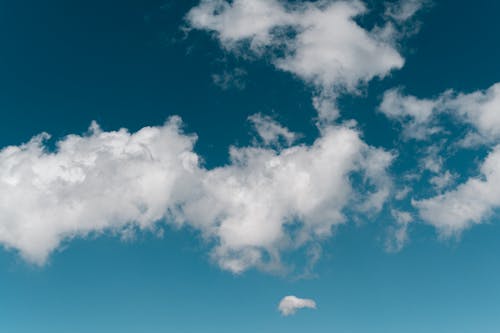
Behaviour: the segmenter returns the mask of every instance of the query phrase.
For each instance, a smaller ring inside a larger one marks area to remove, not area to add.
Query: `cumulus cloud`
[[[287,316],[295,314],[298,310],[306,308],[316,309],[316,302],[311,299],[305,299],[299,298],[295,296],[285,296],[280,302],[278,308],[283,316]]]
[[[479,224],[485,222],[500,206],[500,146],[496,146],[483,163],[480,169],[480,175],[469,179],[455,189],[431,198],[413,202],[423,220],[439,229],[442,235],[446,237],[458,235],[464,230],[475,224]]]
[[[108,229],[121,229],[131,223],[141,228],[152,228],[152,223],[163,217],[165,213],[183,194],[183,189],[193,178],[189,175],[197,171],[197,156],[191,151],[196,137],[179,135],[180,118],[172,118],[162,127],[147,127],[133,134],[123,130],[112,132],[101,131],[96,124],[92,125],[89,134],[85,136],[71,135],[57,142],[57,151],[50,152],[44,144],[48,134],[38,135],[26,144],[3,148],[0,152],[0,241],[5,247],[17,249],[27,260],[43,264],[51,251],[58,247],[62,240]]]
[[[220,240],[214,251],[216,259],[222,267],[238,272],[250,267],[279,263],[279,250],[299,247],[308,242],[330,236],[334,226],[345,222],[344,210],[350,203],[363,202],[373,205],[367,209],[378,210],[382,193],[384,197],[390,185],[385,173],[392,160],[392,155],[387,152],[367,146],[359,137],[359,133],[347,127],[330,127],[311,146],[299,145],[280,150],[252,147],[232,148],[230,152],[231,164],[224,167],[216,168],[205,173],[201,186],[201,195],[195,196],[182,206],[182,215],[186,220],[200,226],[204,231]],[[354,190],[349,177],[354,173],[359,173],[377,190],[368,192]]]
[[[472,130],[461,141],[461,145],[469,147],[480,144],[489,144],[497,142],[500,138],[500,83],[496,83],[486,90],[469,93],[459,93],[449,90],[434,99],[420,99],[410,95],[404,95],[399,89],[387,91],[379,108],[388,118],[396,120],[403,125],[403,134],[407,137],[422,140],[428,139],[434,134],[439,133],[441,129],[437,124],[439,116],[445,114],[462,123],[471,126]]]
[[[325,128],[322,135],[311,145],[296,145],[284,149],[253,146],[230,148],[230,164],[212,169],[205,169],[193,149],[197,136],[183,133],[181,119],[173,116],[162,126],[144,128],[133,134],[125,130],[103,131],[94,123],[86,135],[70,135],[58,141],[53,151],[46,147],[47,134],[38,135],[25,144],[0,149],[0,243],[7,248],[14,249],[31,262],[42,264],[60,244],[73,238],[111,231],[130,239],[130,230],[155,230],[161,221],[195,229],[212,244],[211,257],[224,269],[238,273],[252,267],[267,269],[279,266],[281,253],[330,236],[332,227],[346,221],[344,211],[349,203],[361,201],[380,203],[380,193],[386,194],[389,186],[386,170],[393,158],[390,153],[369,146],[363,142],[355,129],[339,126]],[[350,175],[358,173],[363,177],[366,188],[351,183]]]
[[[284,7],[280,1],[274,0],[258,0],[248,1],[240,0],[229,2],[222,0],[202,0],[199,5],[195,7],[188,13],[187,18],[192,27],[199,29],[206,29],[216,32],[218,37],[223,45],[228,48],[236,47],[238,43],[245,40],[249,42],[252,49],[256,50],[271,43],[274,37],[271,31],[277,27],[291,25],[294,20],[293,15]]]
[[[404,60],[397,50],[395,44],[396,32],[390,24],[367,31],[357,23],[354,19],[366,13],[366,6],[358,0],[346,1],[291,2],[273,0],[203,0],[187,14],[187,21],[191,28],[211,31],[226,50],[237,52],[248,47],[254,55],[270,54],[274,65],[279,69],[290,72],[307,82],[314,85],[327,94],[339,89],[355,90],[359,84],[365,83],[376,77],[385,77],[391,70],[403,67]],[[411,15],[407,9],[404,15]]]

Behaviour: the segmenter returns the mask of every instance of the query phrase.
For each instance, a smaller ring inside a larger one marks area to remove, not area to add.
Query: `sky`
[[[248,0],[38,1],[0,1],[0,236],[0,332],[96,332],[290,332],[397,333],[438,332],[498,332],[500,307],[498,211],[500,207],[500,55],[498,40],[500,3],[486,0],[387,0]]]

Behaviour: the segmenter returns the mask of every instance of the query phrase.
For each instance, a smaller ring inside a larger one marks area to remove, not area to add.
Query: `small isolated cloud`
[[[285,296],[280,302],[278,308],[283,316],[287,316],[295,314],[298,310],[306,308],[316,309],[316,302],[311,299],[305,299],[299,298],[295,296]]]

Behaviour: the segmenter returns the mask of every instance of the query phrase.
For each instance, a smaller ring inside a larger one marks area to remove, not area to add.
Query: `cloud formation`
[[[456,121],[468,125],[472,128],[461,141],[462,146],[469,147],[484,144],[491,144],[500,141],[500,82],[483,91],[479,90],[471,93],[458,93],[450,89],[434,99],[422,99],[409,95],[404,95],[401,89],[393,89],[385,92],[382,103],[379,108],[387,117],[401,123],[403,127],[404,137],[422,140],[430,139],[432,135],[440,132],[442,128],[437,125],[440,116],[444,114],[450,116]]]
[[[396,48],[396,39],[397,33],[392,25],[388,24],[368,30],[356,23],[355,18],[364,15],[367,10],[364,4],[358,0],[346,1],[291,2],[273,0],[202,0],[199,5],[193,8],[187,15],[187,23],[192,28],[210,31],[225,49],[238,53],[248,49],[255,55],[269,54],[276,68],[292,73],[305,81],[314,85],[324,93],[329,94],[338,89],[352,91],[356,90],[359,84],[365,83],[376,77],[383,77],[389,74],[391,70],[401,68],[405,61]],[[415,13],[418,8],[412,6],[403,8],[404,12],[393,13],[401,20],[407,19]]]
[[[86,136],[70,135],[57,142],[56,151],[49,151],[45,144],[48,134],[38,135],[24,145],[4,147],[0,152],[0,241],[5,247],[17,249],[27,260],[40,264],[44,263],[50,253],[64,240],[112,229],[120,230],[130,224],[142,229],[152,228],[154,222],[162,218],[189,194],[184,189],[191,187],[198,169],[198,156],[191,151],[197,137],[180,134],[181,118],[173,117],[163,127],[146,127],[132,134],[123,129],[111,132],[102,131],[94,122]]]
[[[500,149],[498,145],[500,141],[500,82],[485,90],[480,90],[469,93],[462,93],[449,90],[433,99],[420,99],[410,95],[404,95],[400,88],[387,91],[379,108],[388,118],[398,121],[402,125],[404,138],[427,141],[442,138],[447,141],[451,135],[457,135],[444,130],[451,121],[463,127],[465,133],[452,138],[456,148],[485,148],[490,150],[479,170],[478,175],[470,178],[453,189],[448,189],[456,182],[458,175],[454,172],[444,169],[445,159],[442,144],[432,144],[426,150],[427,154],[421,159],[421,168],[438,175],[429,178],[429,182],[439,194],[429,198],[413,200],[413,204],[423,221],[437,228],[442,236],[448,237],[458,235],[464,230],[475,224],[485,223],[500,206],[498,188],[500,184]]]
[[[489,217],[500,207],[500,146],[496,146],[485,160],[480,168],[480,175],[471,178],[464,183],[460,185],[455,189],[431,198],[422,200],[414,201],[414,205],[419,211],[421,217],[428,223],[434,226],[446,237],[458,235],[464,230],[475,224],[483,223]]]
[[[213,245],[212,257],[222,268],[238,273],[252,267],[275,269],[280,266],[280,254],[315,242],[331,235],[333,226],[346,222],[345,208],[359,203],[359,211],[378,210],[391,185],[386,171],[392,160],[391,153],[365,145],[356,129],[340,126],[324,127],[323,134],[311,146],[297,145],[283,149],[254,146],[230,148],[230,164],[209,170],[200,163],[201,158],[193,150],[197,136],[183,133],[181,119],[173,116],[163,126],[143,128],[134,134],[124,130],[105,132],[94,123],[86,135],[70,135],[58,141],[53,152],[45,145],[48,135],[42,134],[19,146],[9,146],[0,150],[0,243],[9,248],[18,250],[23,257],[34,263],[43,264],[51,253],[63,242],[78,237],[105,232],[128,233],[130,229],[153,230],[161,226],[160,221],[192,227]],[[362,184],[352,184],[351,174],[359,174],[363,180]],[[260,122],[272,121],[267,128],[278,125],[269,118],[261,117]]]
[[[316,302],[311,299],[305,299],[299,298],[295,296],[285,296],[280,302],[278,308],[283,316],[287,316],[295,314],[298,310],[306,308],[312,309],[316,309]]]

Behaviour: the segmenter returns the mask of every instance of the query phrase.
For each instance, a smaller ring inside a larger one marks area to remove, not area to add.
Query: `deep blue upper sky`
[[[69,241],[41,268],[25,262],[12,250],[0,249],[0,332],[39,333],[78,332],[343,332],[347,333],[438,332],[498,332],[500,325],[499,244],[500,226],[495,222],[469,229],[458,239],[441,240],[430,226],[418,225],[411,229],[411,240],[400,253],[387,253],[384,249],[384,226],[389,213],[385,210],[378,217],[343,226],[323,244],[323,255],[314,270],[314,277],[278,276],[253,269],[238,276],[222,270],[209,257],[206,244],[193,230],[168,228],[163,238],[141,233],[136,241],[124,242],[111,235]],[[133,132],[145,126],[160,125],[171,115],[181,115],[187,130],[199,136],[195,149],[209,168],[227,163],[229,145],[245,146],[254,138],[246,118],[257,113],[272,115],[289,128],[303,134],[302,142],[311,143],[319,135],[314,123],[315,111],[311,104],[312,87],[287,73],[278,71],[265,59],[246,60],[225,52],[205,31],[183,32],[184,16],[198,1],[130,1],[88,0],[0,1],[0,146],[19,145],[39,132],[48,132],[56,139],[72,133],[84,133],[93,119],[106,130],[126,128]],[[399,147],[397,127],[376,110],[386,89],[399,86],[417,97],[434,98],[447,89],[468,92],[488,88],[500,78],[500,47],[498,42],[500,2],[488,0],[467,1],[437,0],[419,14],[420,31],[402,42],[401,51],[407,63],[384,80],[375,79],[357,96],[343,96],[339,103],[344,118],[357,120],[367,143],[390,150]],[[283,318],[276,309],[278,301],[288,293],[316,299],[319,309]],[[213,82],[212,74],[243,68],[245,88],[222,89]],[[405,160],[396,162],[396,172],[405,167]],[[371,0],[370,4],[379,9],[380,2]]]
[[[238,65],[248,72],[246,89],[223,91],[212,83],[211,74],[235,67],[236,59],[224,55],[206,33],[193,32],[186,39],[180,30],[185,15],[198,1],[123,1],[118,5],[112,1],[51,1],[42,3],[34,1],[1,2],[1,38],[3,47],[1,67],[2,144],[15,144],[26,141],[36,132],[47,131],[56,137],[85,130],[91,120],[96,120],[106,129],[124,127],[134,130],[146,125],[160,124],[170,115],[179,114],[190,128],[203,138],[198,144],[216,147],[198,147],[222,159],[229,144],[247,139],[245,119],[255,112],[278,113],[288,126],[299,131],[315,130],[310,120],[314,114],[309,99],[310,94],[301,82],[294,81],[289,74],[277,72],[263,61],[240,61]],[[402,85],[418,96],[434,96],[449,88],[467,91],[488,87],[497,80],[499,49],[495,45],[499,24],[495,15],[498,4],[487,1],[478,1],[472,6],[465,2],[441,0],[421,14],[422,26],[419,33],[404,42],[405,66],[380,84],[373,83],[369,94],[357,99],[349,115],[373,117],[371,110],[384,88]]]

